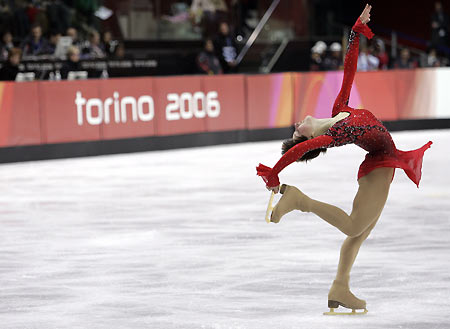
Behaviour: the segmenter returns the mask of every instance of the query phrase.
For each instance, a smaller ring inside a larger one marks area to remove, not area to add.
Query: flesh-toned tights
[[[394,170],[393,168],[378,168],[358,180],[359,187],[353,202],[353,207],[350,216],[338,207],[308,198],[307,207],[310,208],[306,210],[314,213],[341,231],[348,236],[341,247],[339,264],[336,277],[336,281],[348,285],[350,271],[357,255],[361,245],[371,232],[381,214],[387,199]]]

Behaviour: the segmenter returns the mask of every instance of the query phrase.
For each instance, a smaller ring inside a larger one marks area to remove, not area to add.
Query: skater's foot
[[[328,295],[328,307],[333,308],[337,308],[339,305],[351,309],[366,309],[366,301],[359,299],[352,294],[349,289],[348,284],[344,284],[334,281],[332,286]]]
[[[308,202],[309,198],[303,193],[295,187],[284,184],[280,188],[280,193],[283,194],[280,200],[274,208],[271,215],[271,222],[278,223],[285,214],[290,212],[296,209],[303,211],[308,211]]]

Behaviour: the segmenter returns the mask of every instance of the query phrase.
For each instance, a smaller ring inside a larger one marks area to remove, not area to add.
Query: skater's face
[[[293,136],[293,140],[297,140],[301,137],[299,136],[304,136],[310,139],[314,137],[314,132],[317,126],[315,118],[310,116],[306,116],[303,121],[296,123],[295,124],[295,130]]]

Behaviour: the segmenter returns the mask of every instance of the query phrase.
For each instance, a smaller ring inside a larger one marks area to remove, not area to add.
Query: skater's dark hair
[[[307,137],[302,135],[302,136],[294,141],[292,137],[283,141],[282,146],[282,154],[284,154],[290,149],[296,145],[305,141],[309,139]],[[325,148],[319,148],[307,152],[302,156],[296,160],[296,162],[305,161],[307,161],[317,157],[320,153],[325,153],[327,149]]]

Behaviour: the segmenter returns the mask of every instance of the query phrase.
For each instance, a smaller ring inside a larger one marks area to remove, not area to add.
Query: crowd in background
[[[12,80],[21,60],[33,60],[62,59],[66,61],[60,73],[63,79],[72,70],[79,69],[79,60],[108,59],[123,59],[125,55],[124,44],[114,39],[110,31],[99,32],[101,28],[96,13],[100,5],[99,0],[0,0],[0,61],[4,62],[0,71],[0,80]],[[210,74],[237,73],[238,41],[251,33],[252,27],[247,24],[250,9],[255,9],[257,0],[238,1],[212,0],[192,0],[187,16],[175,19],[188,19],[197,27],[203,37],[204,47],[196,58],[198,73]],[[382,70],[393,68],[403,69],[421,67],[437,67],[450,65],[448,59],[441,50],[449,47],[449,20],[440,2],[436,2],[430,21],[431,32],[430,43],[427,54],[419,56],[411,48],[405,47],[399,49],[397,56],[393,57],[386,49],[386,40],[378,38],[367,42],[362,42],[358,62],[358,71]],[[310,71],[342,70],[346,48],[339,42],[333,42],[328,45],[324,41],[319,41],[311,48]],[[62,38],[70,38],[71,46],[64,49],[64,53],[57,52]],[[230,19],[232,15],[237,17],[230,26]]]
[[[431,40],[426,55],[413,54],[409,47],[405,47],[401,48],[396,58],[392,58],[387,54],[385,43],[382,39],[378,38],[365,42],[361,42],[357,67],[358,71],[370,71],[390,69],[410,69],[420,67],[441,67],[450,65],[447,55],[446,57],[441,50],[449,47],[449,18],[445,13],[441,2],[436,2],[434,11],[430,18],[431,32]],[[311,49],[310,70],[316,71],[339,70],[343,68],[343,59],[345,54],[340,43],[334,42],[329,45],[322,41],[317,41]]]
[[[99,20],[94,16],[99,6],[98,0],[0,0],[0,61],[4,62],[0,71],[0,80],[12,80],[21,60],[66,60],[65,66],[77,67],[79,60],[110,58],[124,58],[124,45],[113,38],[111,32],[105,31],[100,35],[99,30]],[[70,45],[62,48],[63,53],[57,52],[62,38],[69,39]]]

